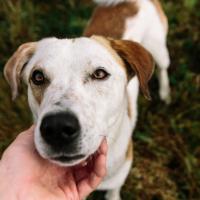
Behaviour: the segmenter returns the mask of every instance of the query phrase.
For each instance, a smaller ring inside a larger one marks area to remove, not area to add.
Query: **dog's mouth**
[[[93,162],[94,159],[98,153],[98,149],[96,152],[90,155],[83,155],[83,154],[71,156],[64,155],[60,156],[52,157],[49,159],[53,162],[56,163],[61,166],[84,166],[89,165],[87,164]]]
[[[88,154],[76,154],[72,155],[64,153],[62,153],[55,155],[50,156],[52,157],[46,158],[50,161],[58,165],[65,167],[82,166],[91,165],[97,157],[99,155],[101,146],[101,144],[96,151],[92,153]]]
[[[86,155],[80,154],[81,155],[68,156],[64,155],[51,158],[53,160],[64,163],[73,162],[74,161],[81,160],[86,157]]]

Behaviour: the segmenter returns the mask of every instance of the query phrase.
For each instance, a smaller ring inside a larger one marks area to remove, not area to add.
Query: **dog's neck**
[[[107,131],[108,139],[108,145],[111,146],[116,145],[117,142],[123,133],[124,133],[125,135],[129,134],[130,133],[125,133],[123,132],[132,132],[129,129],[130,125],[130,121],[129,120],[127,107],[128,103],[128,101],[127,96],[124,100],[123,104],[119,109],[118,115],[117,115],[112,119],[108,125],[108,133]]]
[[[126,161],[126,154],[128,146],[129,143],[131,138],[132,132],[132,128],[129,116],[128,115],[128,111],[127,106],[128,102],[127,99],[127,95],[123,105],[119,109],[118,116],[116,116],[116,120],[115,121],[108,129],[107,135],[108,135],[107,139],[108,145],[108,164],[107,162],[108,171],[112,171],[119,168],[120,167],[122,162]]]
[[[137,102],[139,90],[139,82],[137,77],[133,77],[129,83],[128,82],[127,93],[126,92],[125,97],[124,101],[122,105],[119,109],[118,115],[115,122],[109,127],[108,131],[108,141],[109,151],[111,151],[112,152],[108,154],[110,155],[114,155],[116,154],[123,159],[125,159],[124,157],[126,154],[127,149],[129,142],[130,142],[133,130],[136,124],[137,114]],[[128,102],[132,102],[131,103],[130,111],[128,113]],[[113,160],[112,156],[111,156],[110,160]]]

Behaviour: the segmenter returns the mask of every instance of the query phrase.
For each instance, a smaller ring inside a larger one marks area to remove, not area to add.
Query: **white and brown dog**
[[[108,39],[101,37],[94,36],[90,38],[64,39],[51,38],[45,39],[38,42],[27,43],[20,46],[14,54],[8,61],[5,67],[4,72],[6,78],[11,87],[13,99],[17,96],[21,77],[28,86],[28,99],[35,121],[36,126],[35,133],[35,142],[36,148],[42,157],[62,166],[73,166],[83,161],[96,152],[103,138],[107,137],[109,149],[107,164],[107,175],[102,183],[99,187],[100,190],[108,190],[107,199],[112,200],[120,200],[120,190],[125,181],[131,167],[132,159],[132,144],[131,140],[132,132],[136,122],[137,114],[137,101],[139,84],[144,95],[149,98],[148,85],[147,85],[153,71],[153,61],[151,55],[139,44],[131,41],[115,40]]]
[[[168,22],[164,12],[158,0],[93,0],[99,5],[95,10],[91,19],[84,33],[85,36],[98,35],[109,37],[117,39],[124,39],[138,42],[148,50],[152,55],[155,61],[158,66],[158,76],[160,88],[159,91],[160,97],[166,104],[170,103],[170,90],[168,74],[167,70],[169,66],[170,62],[168,50],[166,44],[166,40],[168,29]]]

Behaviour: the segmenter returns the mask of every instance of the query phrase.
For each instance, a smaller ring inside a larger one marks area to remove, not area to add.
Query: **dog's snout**
[[[62,146],[72,142],[79,136],[80,132],[80,127],[79,122],[77,118],[74,114],[68,112],[64,112],[62,113],[58,113],[45,116],[42,121],[40,128],[42,138],[50,145],[56,147],[56,146],[60,146],[62,149]]]

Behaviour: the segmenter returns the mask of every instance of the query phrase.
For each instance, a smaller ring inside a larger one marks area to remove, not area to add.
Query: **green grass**
[[[168,42],[172,62],[170,68],[170,79],[172,90],[172,103],[168,106],[164,105],[159,99],[158,94],[158,85],[156,76],[154,76],[150,84],[151,92],[153,98],[151,102],[147,101],[141,96],[139,100],[139,117],[137,126],[133,136],[135,147],[134,153],[135,159],[133,167],[122,192],[123,199],[128,200],[200,200],[200,85],[200,7],[200,2],[196,0],[181,0],[176,2],[172,0],[162,0],[163,5],[169,19],[170,27]],[[54,36],[61,37],[71,37],[80,36],[90,16],[94,6],[87,0],[82,1],[74,0],[41,1],[35,0],[26,1],[24,0],[0,0],[0,92],[0,153],[4,152],[3,151],[18,133],[28,127],[31,123],[31,114],[27,104],[26,91],[26,87],[23,87],[20,95],[16,102],[12,102],[10,96],[9,88],[2,75],[3,66],[8,58],[21,43],[25,42],[38,40],[44,37]],[[98,200],[102,199],[102,194],[96,193],[89,199]]]

